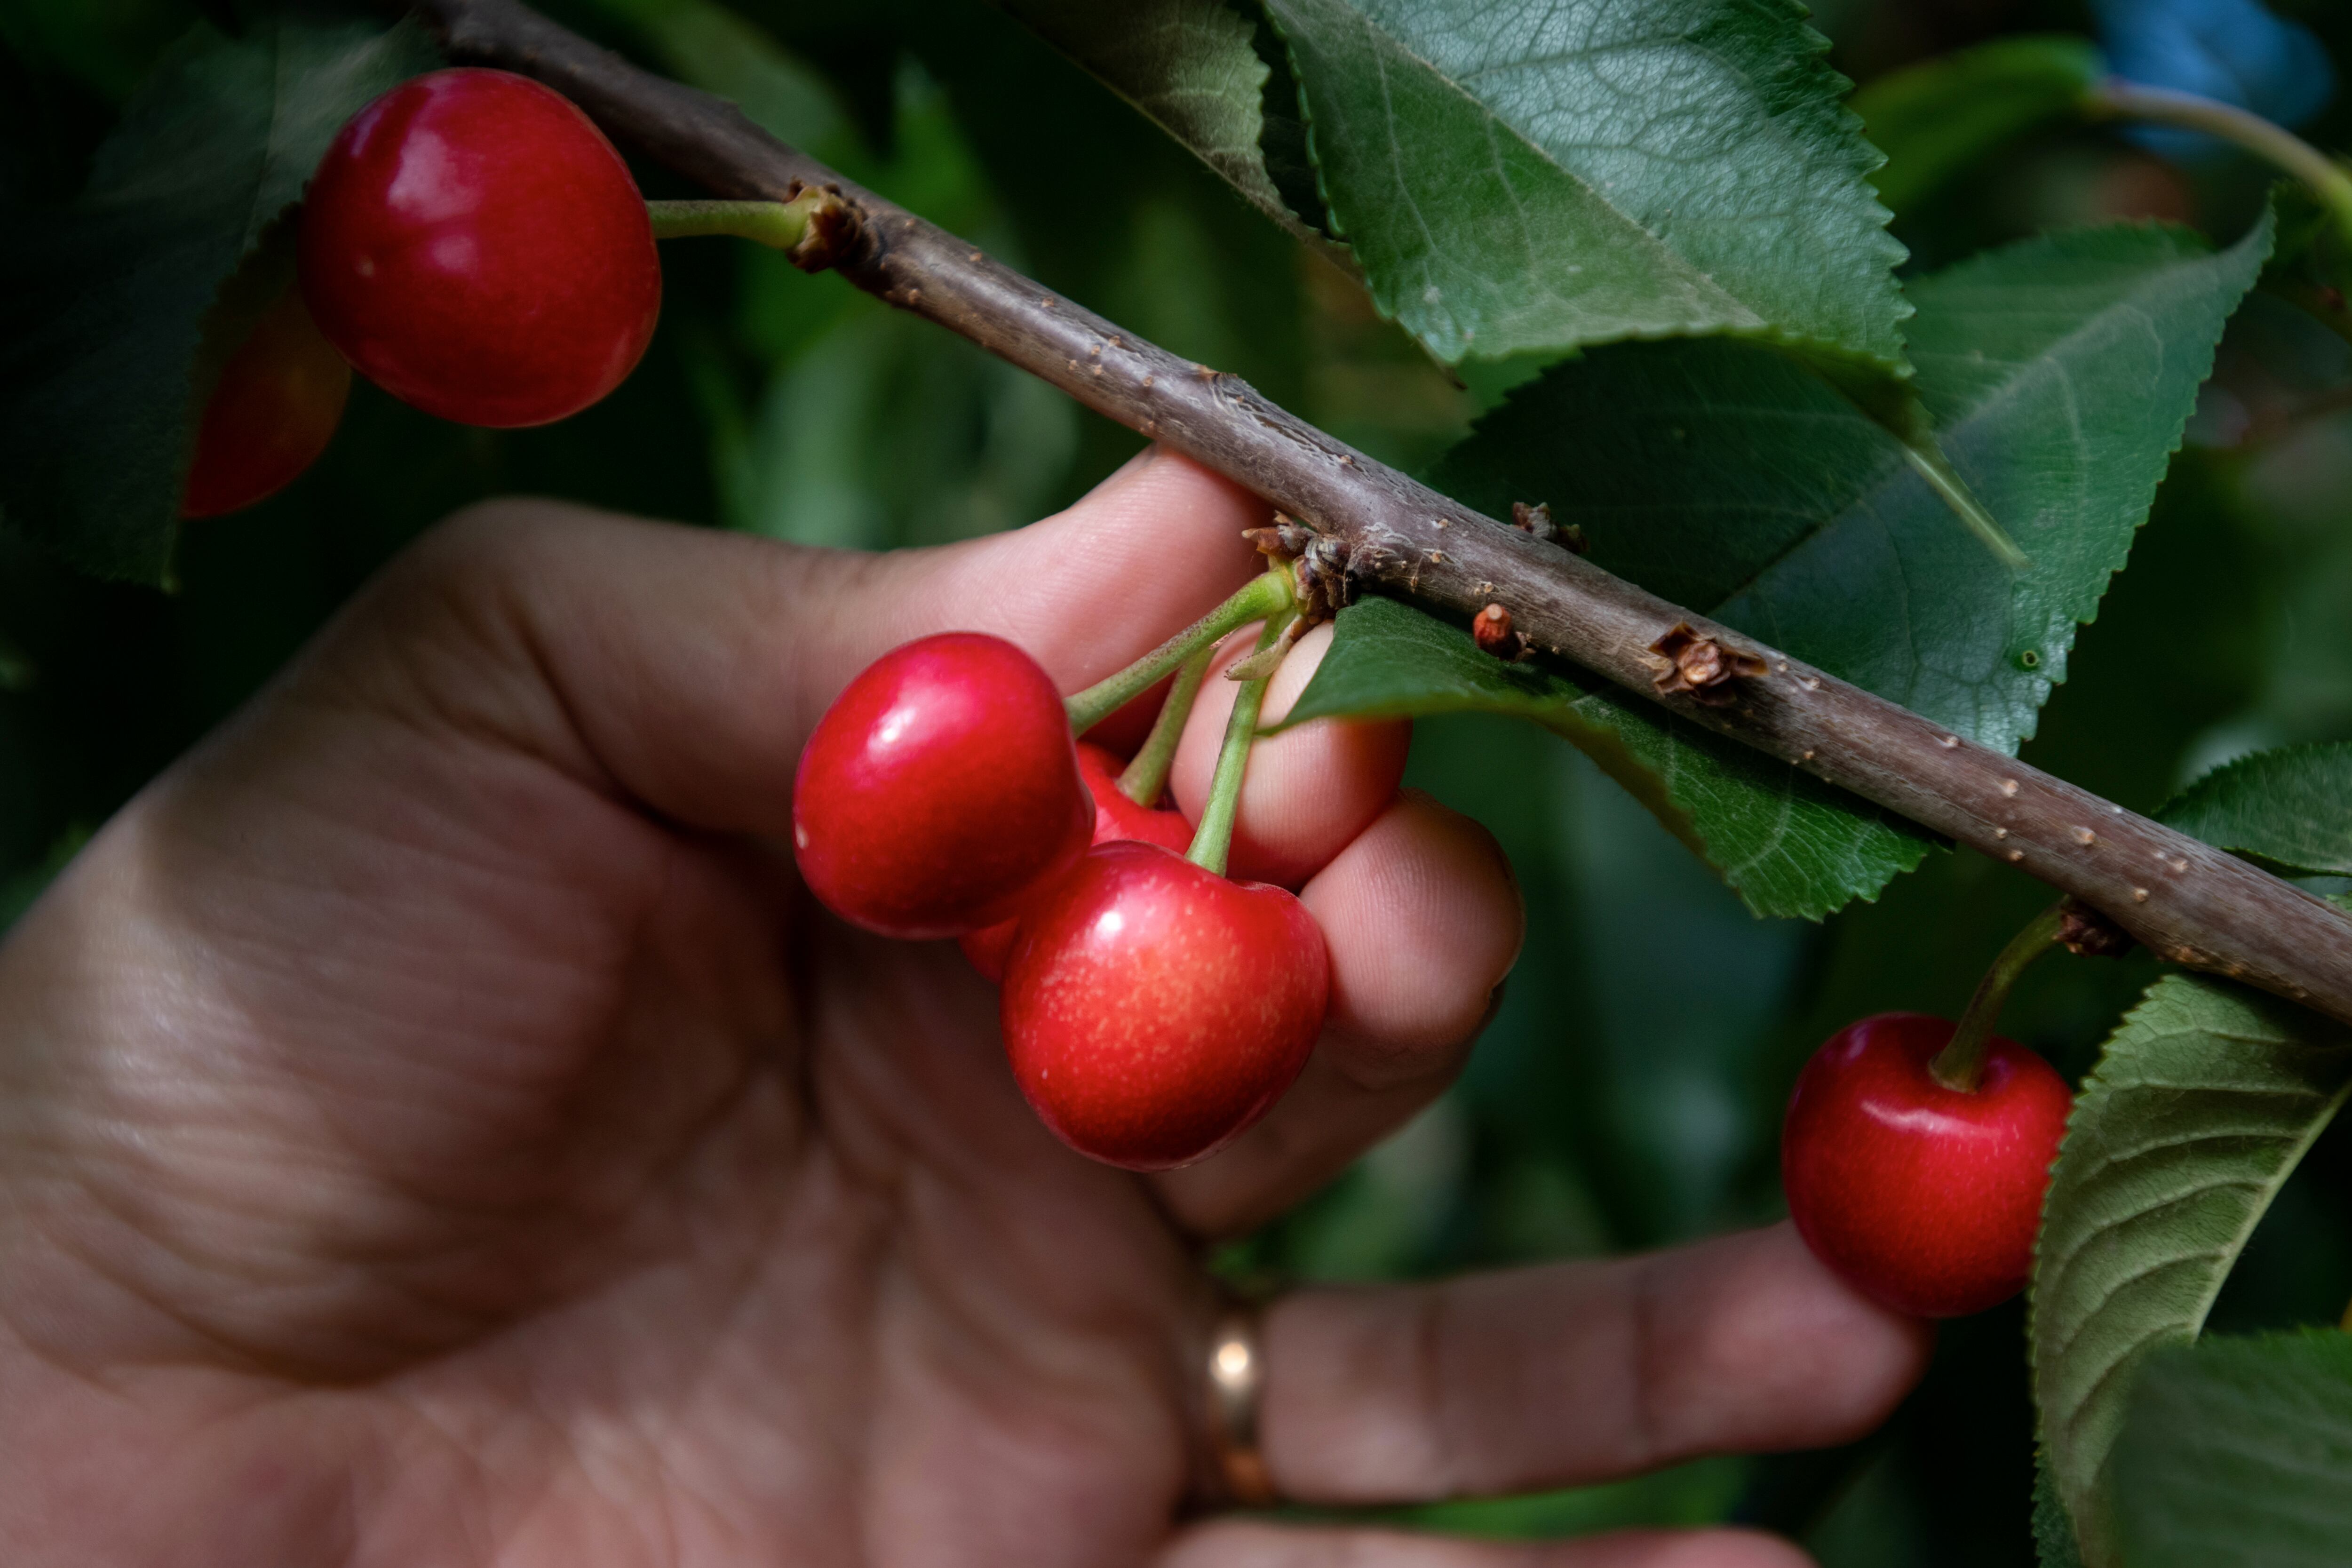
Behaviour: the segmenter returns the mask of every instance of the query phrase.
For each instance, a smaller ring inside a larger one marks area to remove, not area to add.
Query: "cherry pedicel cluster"
[[[1141,662],[1064,702],[1042,668],[1008,641],[965,632],[929,637],[894,649],[856,677],[821,720],[801,758],[793,796],[795,856],[811,890],[840,916],[869,930],[901,938],[958,937],[975,967],[1000,983],[1003,1037],[1017,1083],[1046,1125],[1081,1153],[1130,1169],[1168,1169],[1211,1154],[1263,1115],[1298,1075],[1322,1027],[1329,964],[1320,928],[1289,891],[1223,875],[1243,777],[1267,679],[1286,642],[1295,597],[1286,569],[1278,565]],[[1161,805],[1169,767],[1218,639],[1249,622],[1264,622],[1260,653],[1235,669],[1244,677],[1199,826]],[[1132,763],[1075,738],[1174,669],[1177,679]]]
[[[2015,978],[2057,937],[2061,917],[2054,910],[2027,928],[1994,963],[1959,1023],[1916,1014],[1878,1014],[1848,1026],[1822,1046],[1801,1074],[1787,1110],[1782,1143],[1783,1183],[1792,1219],[1815,1256],[1862,1292],[1899,1311],[1929,1319],[1979,1312],[2015,1295],[2027,1281],[2043,1199],[2073,1100],[2067,1084],[2039,1055],[1990,1031]]]

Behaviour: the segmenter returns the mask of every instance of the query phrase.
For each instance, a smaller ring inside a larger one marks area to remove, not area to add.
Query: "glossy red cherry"
[[[1830,1039],[1806,1065],[1790,1101],[1782,1138],[1782,1176],[1792,1219],[1815,1255],[1863,1293],[1899,1311],[1920,1317],[1953,1317],[1980,1311],[2011,1297],[2026,1283],[2041,1206],[2072,1102],[2067,1085],[2038,1054],[1997,1036],[1989,1042],[1980,1083],[1973,1092],[1949,1089],[1930,1075],[1928,1063],[1950,1040],[1957,1026],[1948,1020],[1906,1013],[1863,1018]]]
[[[597,402],[630,374],[649,343],[658,312],[662,279],[646,207],[622,158],[579,109],[552,90],[520,75],[460,68],[414,78],[373,100],[340,132],[314,175],[304,204],[299,251],[301,285],[321,330],[354,367],[398,397],[441,418],[507,428],[548,423]]]
[[[1181,854],[1188,850],[1194,827],[1176,809],[1139,806],[1118,786],[1124,765],[1113,752],[1087,741],[1077,745],[1080,772],[1097,808],[1092,842],[1096,845],[1125,839],[1155,843]],[[1005,921],[958,939],[961,951],[976,970],[992,982],[1001,982],[1018,924],[1017,919]]]
[[[959,935],[1007,918],[1046,881],[1068,869],[1090,841],[1096,808],[1080,774],[1066,710],[1051,679],[1028,655],[1008,641],[982,634],[950,633],[918,639],[883,656],[852,680],[820,721],[799,760],[793,796],[794,843],[799,868],[815,896],[845,919],[886,935],[914,940]]]
[[[182,515],[198,519],[231,512],[257,503],[286,487],[320,456],[337,427],[348,396],[351,376],[346,363],[316,328],[299,290],[290,288],[256,321],[247,337],[225,364],[201,419],[184,493]]]
[[[1328,960],[1320,929],[1296,897],[1268,885],[1228,881],[1156,845],[1120,840],[1097,847],[1024,914],[1006,971],[1000,1015],[1015,1079],[1041,1119],[1070,1146],[1098,1160],[1140,1171],[1175,1167],[1211,1154],[1261,1117],[1299,1074],[1321,1029],[1328,992]]]

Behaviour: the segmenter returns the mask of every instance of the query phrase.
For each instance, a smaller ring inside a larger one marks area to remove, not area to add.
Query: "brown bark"
[[[2239,978],[2352,1023],[2352,921],[2324,902],[2242,860],[2133,814],[1664,600],[1523,531],[1485,517],[1350,448],[1268,402],[1236,377],[1178,359],[998,264],[978,249],[852,184],[761,130],[730,104],[632,66],[509,0],[423,0],[416,8],[441,31],[452,57],[532,74],[575,100],[614,137],[726,197],[787,199],[807,185],[837,191],[849,217],[834,263],[860,288],[958,332],[1125,426],[1226,474],[1335,542],[1356,588],[1377,587],[1465,618],[1499,603],[1529,643],[2038,878],[2095,908],[2168,961]],[[1681,628],[1686,641],[1711,640],[1744,673],[1731,688],[1679,683],[1656,645]]]

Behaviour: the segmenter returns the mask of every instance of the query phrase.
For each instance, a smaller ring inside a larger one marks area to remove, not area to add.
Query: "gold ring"
[[[1211,1338],[1207,1362],[1207,1404],[1210,1447],[1218,1477],[1231,1500],[1244,1507],[1265,1507],[1276,1501],[1276,1496],[1259,1442],[1259,1410],[1265,1374],[1262,1342],[1263,1308],[1261,1304],[1228,1304]]]

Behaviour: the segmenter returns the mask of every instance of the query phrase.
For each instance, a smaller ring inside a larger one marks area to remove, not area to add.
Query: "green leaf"
[[[1289,46],[1333,222],[1356,250],[1378,303],[1444,360],[1505,357],[1628,339],[1720,332],[1748,333],[1895,372],[1903,364],[1902,300],[1891,275],[1903,255],[1864,177],[1878,160],[1839,100],[1844,87],[1793,0],[1562,0],[1504,8],[1475,0],[1268,0],[1267,10]]]
[[[2200,779],[2158,814],[2164,823],[2285,875],[2352,876],[2352,743],[2337,742],[2287,748],[2257,753],[2225,764]]]
[[[1507,665],[1477,650],[1465,631],[1391,600],[1370,597],[1339,613],[1334,644],[1285,723],[1338,715],[1403,716],[1468,710],[1502,712],[1542,723],[1576,744],[1697,853],[1717,867],[1756,914],[1816,919],[1917,864],[1931,842],[1907,823],[1785,763],[1652,706],[1595,677],[1549,664]]]
[[[2088,40],[2073,35],[2038,35],[1999,38],[1882,76],[1853,95],[1852,107],[1864,121],[1866,135],[1887,157],[1872,179],[1881,201],[1899,216],[1915,209],[1949,180],[2041,124],[2078,115],[2083,96],[2106,74],[2104,58]]]
[[[2039,1568],[2084,1568],[2073,1521],[2058,1496],[2046,1448],[2037,1443],[2035,1453],[2035,1478],[2033,1495],[2032,1528]]]
[[[272,17],[259,20],[238,40],[202,25],[173,50],[97,154],[84,194],[67,212],[12,214],[0,244],[0,500],[10,521],[90,572],[156,582],[168,571],[180,489],[204,383],[197,365],[207,316],[223,287],[296,198],[334,132],[362,105],[400,79],[438,63],[414,26]]]
[[[2042,1432],[2059,1495],[2076,1523],[2086,1564],[2106,1568],[2117,1561],[2104,1474],[2139,1363],[2157,1348],[2194,1341],[2230,1269],[2281,1185],[2352,1090],[2352,1030],[2286,1002],[2227,982],[2174,974],[2158,981],[2111,1037],[2073,1112],[2047,1196],[2032,1289],[2030,1339]]]
[[[1254,47],[1255,22],[1221,0],[1139,0],[1111,7],[1092,0],[995,0],[1007,11],[1097,77],[1233,184],[1248,201],[1301,239],[1320,244],[1324,237],[1293,212],[1268,169],[1262,98],[1271,72]]]
[[[2352,1335],[2332,1330],[2219,1339],[2152,1355],[2133,1390],[2114,1456],[2113,1488],[2124,1560],[2134,1568],[2340,1568],[2352,1550]]]
[[[2125,561],[2207,373],[2223,325],[2258,271],[2269,241],[2267,222],[2218,256],[2184,230],[2119,226],[2021,242],[1913,283],[1917,386],[1946,452],[2032,558],[2024,572],[2005,574],[1954,521],[1891,436],[1787,358],[1735,342],[1629,346],[1598,351],[1518,390],[1443,462],[1433,482],[1469,503],[1496,511],[1514,500],[1549,500],[1557,520],[1582,527],[1596,563],[1917,711],[1989,747],[2013,752],[2064,670],[2074,635]]]

